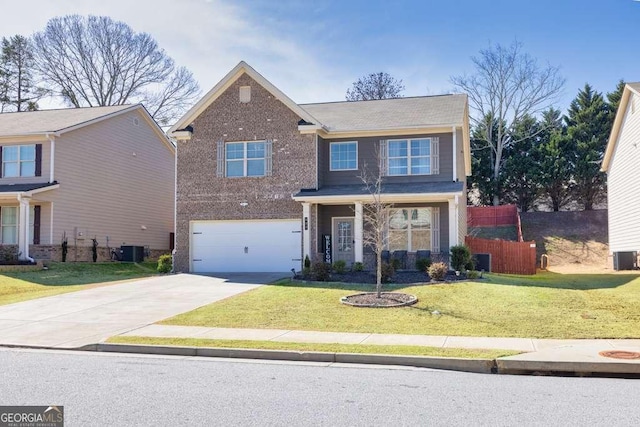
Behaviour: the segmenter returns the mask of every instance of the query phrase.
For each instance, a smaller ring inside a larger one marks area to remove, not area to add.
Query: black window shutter
[[[0,145],[0,177],[4,177],[4,173],[2,165],[2,148]]]
[[[33,244],[35,245],[39,245],[40,243],[40,237],[41,211],[41,207],[40,205],[36,205],[35,207],[34,205],[34,221]]]
[[[35,149],[35,176],[41,176],[42,174],[42,144],[36,144]]]

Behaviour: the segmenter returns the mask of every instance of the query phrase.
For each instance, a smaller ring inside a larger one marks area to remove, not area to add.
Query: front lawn
[[[51,263],[47,270],[41,270],[25,272],[8,272],[0,274],[0,305],[9,304],[21,301],[85,289],[88,285],[150,276],[156,274],[155,263],[148,262],[139,264],[131,263]]]
[[[370,284],[365,286],[340,283],[305,284],[286,280],[274,285],[265,286],[166,320],[162,324],[239,328],[266,328],[323,331],[435,335],[550,338],[568,339],[575,338],[640,338],[640,276],[632,274],[586,275],[564,275],[546,272],[533,276],[521,276],[489,274],[481,281],[407,287],[387,285],[384,290],[400,291],[416,295],[420,301],[414,306],[390,309],[371,309],[350,307],[338,303],[341,296],[374,289]]]
[[[171,346],[208,347],[221,348],[283,350],[289,350],[303,352],[320,352],[343,353],[374,354],[403,355],[441,357],[469,358],[480,359],[492,359],[514,355],[521,352],[509,350],[496,350],[430,347],[425,346],[387,345],[338,344],[262,341],[230,340],[222,340],[187,338],[142,337],[134,336],[114,336],[106,341],[110,343]]]

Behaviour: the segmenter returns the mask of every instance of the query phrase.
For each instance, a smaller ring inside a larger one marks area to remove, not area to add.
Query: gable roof
[[[188,126],[227,89],[241,76],[244,74],[248,75],[300,117],[307,122],[321,125],[317,120],[261,75],[244,61],[240,61],[234,68],[185,114],[168,131],[169,135]]]
[[[52,133],[53,134],[60,134],[73,128],[87,125],[112,114],[140,107],[137,105],[120,105],[118,106],[75,108],[22,112],[4,113],[0,114],[0,136],[21,136]]]
[[[467,99],[467,94],[412,97],[379,100],[357,101],[348,101],[299,105],[316,118],[330,131],[338,132],[344,131],[383,130],[409,128],[436,127],[450,127],[463,125]]]
[[[627,110],[629,101],[632,95],[640,96],[640,82],[634,83],[626,83],[614,121],[607,146],[601,167],[601,171],[607,172],[609,168],[619,137],[622,126],[622,123]]]

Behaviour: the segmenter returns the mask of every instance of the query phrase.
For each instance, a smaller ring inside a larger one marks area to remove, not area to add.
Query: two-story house
[[[174,230],[175,147],[141,104],[118,106],[35,111],[0,114],[0,242],[5,250],[14,250],[23,259],[61,259],[61,241],[66,237],[68,248],[67,261],[91,261],[92,238],[99,242],[99,260],[109,259],[106,247],[118,248],[122,245],[147,246],[155,256],[160,252],[168,253],[170,248],[170,233]]]
[[[462,94],[351,102],[297,104],[247,64],[241,62],[170,129],[169,133],[177,140],[176,245],[175,263],[177,271],[208,272],[252,271],[257,272],[299,270],[306,255],[313,260],[345,260],[349,265],[357,261],[372,266],[375,258],[364,237],[367,226],[363,209],[373,198],[362,177],[367,174],[370,181],[382,177],[381,200],[391,206],[388,223],[389,251],[407,251],[410,256],[419,250],[431,250],[432,258],[448,260],[450,246],[463,243],[466,232],[466,178],[471,172],[467,96]]]

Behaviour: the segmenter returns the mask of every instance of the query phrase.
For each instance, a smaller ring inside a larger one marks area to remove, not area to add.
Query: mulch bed
[[[346,296],[340,299],[342,303],[358,307],[372,307],[376,308],[395,307],[401,307],[414,304],[419,300],[413,295],[395,292],[382,292],[380,298],[377,297],[377,293],[373,292],[374,293],[363,293]]]
[[[330,274],[330,281],[334,282],[353,283],[376,284],[376,273],[369,271],[361,271],[359,272],[346,272],[342,274],[334,273]],[[397,284],[431,283],[442,283],[440,282],[433,282],[427,273],[414,270],[402,270],[395,272],[390,283]],[[466,274],[462,273],[457,277],[454,272],[449,272],[445,278],[445,282],[449,282],[463,280],[467,280]],[[306,277],[299,274],[294,278],[302,280],[313,280],[313,277]]]

